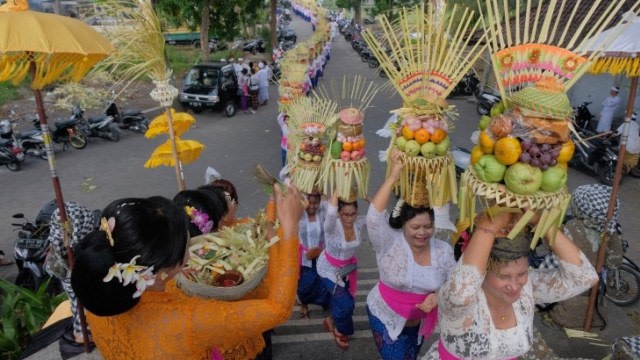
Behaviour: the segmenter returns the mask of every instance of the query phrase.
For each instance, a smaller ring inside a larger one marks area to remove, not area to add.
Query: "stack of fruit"
[[[299,151],[298,155],[301,161],[305,162],[309,165],[319,165],[322,161],[326,146],[322,137],[320,136],[324,134],[325,129],[323,125],[318,123],[308,123],[301,126],[301,131],[304,136],[301,140],[299,147]]]
[[[351,161],[358,161],[364,158],[366,153],[364,148],[366,143],[364,136],[362,132],[363,128],[363,113],[355,108],[348,108],[343,110],[339,114],[340,121],[338,122],[337,134],[331,146],[331,155],[334,160]]]
[[[471,162],[476,176],[482,181],[488,183],[504,183],[507,189],[516,194],[523,195],[531,195],[540,190],[549,194],[563,189],[567,180],[567,163],[573,157],[574,145],[567,135],[552,132],[548,129],[531,128],[530,120],[523,116],[518,109],[514,108],[504,112],[504,105],[500,103],[492,108],[491,117],[483,116],[480,121],[479,144],[472,149]]]
[[[448,129],[446,121],[437,118],[433,116],[426,116],[408,117],[402,119],[397,129],[395,144],[398,149],[410,157],[421,156],[428,158],[445,155],[449,149],[450,145],[450,140],[447,133]]]

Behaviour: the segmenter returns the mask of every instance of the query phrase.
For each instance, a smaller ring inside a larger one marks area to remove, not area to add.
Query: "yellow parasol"
[[[30,11],[26,0],[10,0],[0,7],[0,82],[11,81],[15,84],[20,84],[30,73],[31,87],[35,93],[36,106],[44,140],[57,205],[64,228],[68,229],[67,217],[51,144],[51,136],[48,126],[41,91],[43,87],[57,81],[78,81],[98,62],[113,52],[114,48],[108,40],[89,26],[77,20],[62,16]],[[74,262],[73,254],[69,246],[69,235],[67,231],[62,234],[70,265]],[[88,351],[87,333],[82,308],[79,303],[78,311],[81,315],[83,333],[85,341],[85,351]]]
[[[156,148],[149,159],[144,165],[145,168],[151,168],[161,166],[175,166],[175,160],[173,155],[172,140],[169,138],[166,142]],[[204,149],[204,145],[196,141],[190,140],[180,140],[176,135],[175,140],[175,145],[179,160],[183,164],[187,164],[196,160]]]
[[[195,119],[189,113],[178,113],[172,108],[169,110],[173,120],[173,130],[176,136],[180,136],[189,129],[191,125],[195,123]],[[166,112],[153,119],[149,126],[149,128],[145,134],[145,137],[152,138],[161,134],[165,134],[169,132],[169,120]]]

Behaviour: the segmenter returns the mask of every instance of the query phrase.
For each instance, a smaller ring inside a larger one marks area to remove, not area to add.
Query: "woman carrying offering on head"
[[[394,185],[399,179],[402,165],[399,152],[395,149],[391,156],[391,168],[389,176],[381,186],[373,199],[367,215],[367,225],[371,242],[375,251],[380,274],[380,280],[367,296],[367,310],[369,321],[378,350],[383,359],[417,359],[423,338],[428,338],[437,323],[437,292],[455,266],[455,262],[452,247],[445,241],[434,238],[434,212],[429,206],[414,207],[400,200],[390,217],[386,209]]]
[[[330,303],[331,315],[325,319],[323,325],[325,329],[334,335],[337,346],[343,349],[348,349],[349,345],[348,336],[354,333],[353,321],[352,317],[355,305],[354,299],[357,286],[357,271],[354,270],[344,277],[337,273],[346,266],[358,264],[355,253],[362,241],[362,234],[365,224],[365,216],[358,216],[357,212],[358,208],[357,201],[347,202],[338,199],[337,193],[334,191],[329,203],[324,223],[325,243],[325,248],[317,259],[317,270],[327,290],[332,292]]]
[[[280,223],[279,235],[281,240],[271,248],[268,272],[263,282],[269,285],[264,298],[231,302],[211,300],[188,296],[177,288],[173,277],[181,271],[188,258],[189,222],[184,208],[162,197],[124,199],[113,202],[103,212],[101,230],[90,233],[81,243],[76,252],[76,260],[72,273],[71,284],[80,301],[85,307],[94,340],[105,359],[210,359],[214,347],[222,353],[234,349],[247,338],[260,338],[263,332],[287,320],[293,307],[298,274],[297,257],[297,228],[302,209],[299,191],[288,187],[284,193],[276,186],[275,195],[277,217]],[[252,358],[264,347],[263,343],[243,358]]]
[[[327,202],[322,199],[320,193],[312,193],[307,195],[307,199],[308,205],[304,212],[299,224],[299,230],[300,248],[299,253],[301,270],[297,293],[301,303],[300,318],[309,318],[308,304],[320,305],[324,308],[328,308],[331,295],[330,291],[322,283],[322,278],[318,275],[317,268],[317,259],[324,248],[325,243],[324,228],[324,221],[327,209]]]
[[[473,235],[456,268],[440,290],[438,307],[441,330],[440,340],[432,346],[425,359],[514,359],[528,351],[533,341],[532,333],[535,304],[561,301],[577,295],[594,285],[598,279],[594,268],[577,246],[560,231],[550,230],[544,237],[559,261],[559,269],[530,269],[528,263],[530,240],[525,229],[512,240],[506,237],[519,215],[508,212],[500,212],[491,219],[486,215],[480,215],[476,220]],[[537,222],[535,217],[530,224]],[[550,238],[555,233],[555,239]]]

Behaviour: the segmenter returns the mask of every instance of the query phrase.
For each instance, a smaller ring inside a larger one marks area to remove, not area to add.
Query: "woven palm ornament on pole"
[[[566,187],[566,167],[573,154],[574,145],[570,138],[573,113],[566,91],[578,81],[604,49],[602,45],[594,49],[591,37],[612,25],[612,21],[624,2],[596,1],[586,2],[562,0],[554,0],[535,3],[531,0],[520,0],[513,2],[481,1],[481,15],[491,55],[491,62],[504,103],[492,115],[486,129],[481,130],[476,155],[472,158],[471,165],[461,177],[459,202],[460,216],[459,230],[472,225],[478,202],[483,208],[507,211],[526,209],[523,215],[510,229],[508,237],[512,239],[526,227],[533,216],[540,215],[540,221],[533,228],[532,249],[549,230],[555,231],[561,223],[570,200]],[[619,33],[610,33],[607,42],[612,41]],[[580,49],[591,48],[588,53]]]
[[[363,131],[366,110],[370,105],[379,89],[371,82],[360,76],[350,77],[344,76],[341,83],[333,81],[326,86],[321,86],[315,94],[322,99],[329,99],[337,104],[338,120],[335,125],[335,137],[332,138],[329,146],[331,158],[327,163],[327,167],[323,169],[321,180],[323,193],[327,194],[335,191],[340,199],[347,202],[352,202],[359,198],[366,199],[370,173],[370,164],[366,154],[365,147],[366,143]]]
[[[440,207],[451,201],[456,202],[457,194],[455,171],[448,134],[452,127],[452,118],[456,115],[454,107],[447,103],[446,98],[481,55],[485,46],[482,41],[471,42],[472,34],[480,28],[480,20],[473,21],[473,12],[455,5],[447,13],[446,6],[423,5],[401,9],[399,18],[392,23],[384,15],[380,20],[383,34],[379,37],[369,31],[364,32],[363,37],[379,62],[381,69],[387,74],[391,84],[402,98],[403,107],[393,111],[398,114],[398,120],[391,128],[395,135],[391,139],[390,150],[396,148],[402,152],[401,158],[404,164],[396,190],[405,201],[412,206],[425,206]]]
[[[296,99],[289,108],[289,133],[288,140],[290,149],[287,158],[287,165],[293,184],[301,191],[305,193],[311,193],[321,188],[320,175],[327,166],[331,159],[329,152],[330,141],[335,135],[334,125],[337,119],[336,110],[337,106],[335,102],[315,97],[311,98],[304,96]]]
[[[134,81],[147,76],[153,81],[155,87],[149,95],[163,107],[166,124],[166,132],[169,136],[172,161],[166,160],[166,156],[163,150],[167,144],[159,146],[144,167],[151,167],[159,165],[174,166],[179,191],[186,188],[183,174],[181,154],[191,161],[198,157],[204,146],[194,141],[188,142],[189,146],[185,145],[184,140],[177,139],[173,116],[179,115],[170,109],[179,91],[170,84],[172,71],[166,62],[165,51],[165,41],[160,22],[150,0],[115,0],[101,4],[103,14],[122,20],[122,24],[107,32],[107,35],[115,45],[117,52],[106,60],[104,65],[118,81],[116,86],[120,85],[123,89]],[[161,158],[153,158],[159,154],[163,154]]]

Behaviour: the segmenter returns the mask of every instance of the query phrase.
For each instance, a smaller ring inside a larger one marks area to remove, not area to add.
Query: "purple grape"
[[[557,160],[556,159],[552,159],[550,163],[551,166],[555,166],[557,164]]]
[[[537,145],[533,145],[528,151],[533,158],[536,158],[540,156],[540,150],[538,146]]]
[[[531,159],[531,155],[527,152],[523,152],[520,156],[519,160],[522,162],[527,164],[530,163]]]
[[[549,152],[551,149],[551,145],[544,143],[546,144],[542,144],[541,150],[543,151],[541,152]]]
[[[541,164],[540,167],[541,171],[542,169],[543,171],[548,169],[549,167],[549,165],[547,164]]]
[[[553,159],[556,159],[559,155],[559,150],[558,150],[555,149],[551,151],[550,154]]]
[[[549,164],[552,159],[551,155],[548,153],[543,153],[542,155],[541,153],[540,159],[543,164]]]
[[[532,158],[530,161],[530,163],[532,166],[539,167],[540,165],[540,160],[537,158]]]
[[[531,148],[532,144],[532,142],[528,140],[522,140],[521,142],[521,146],[523,150],[527,151]]]

